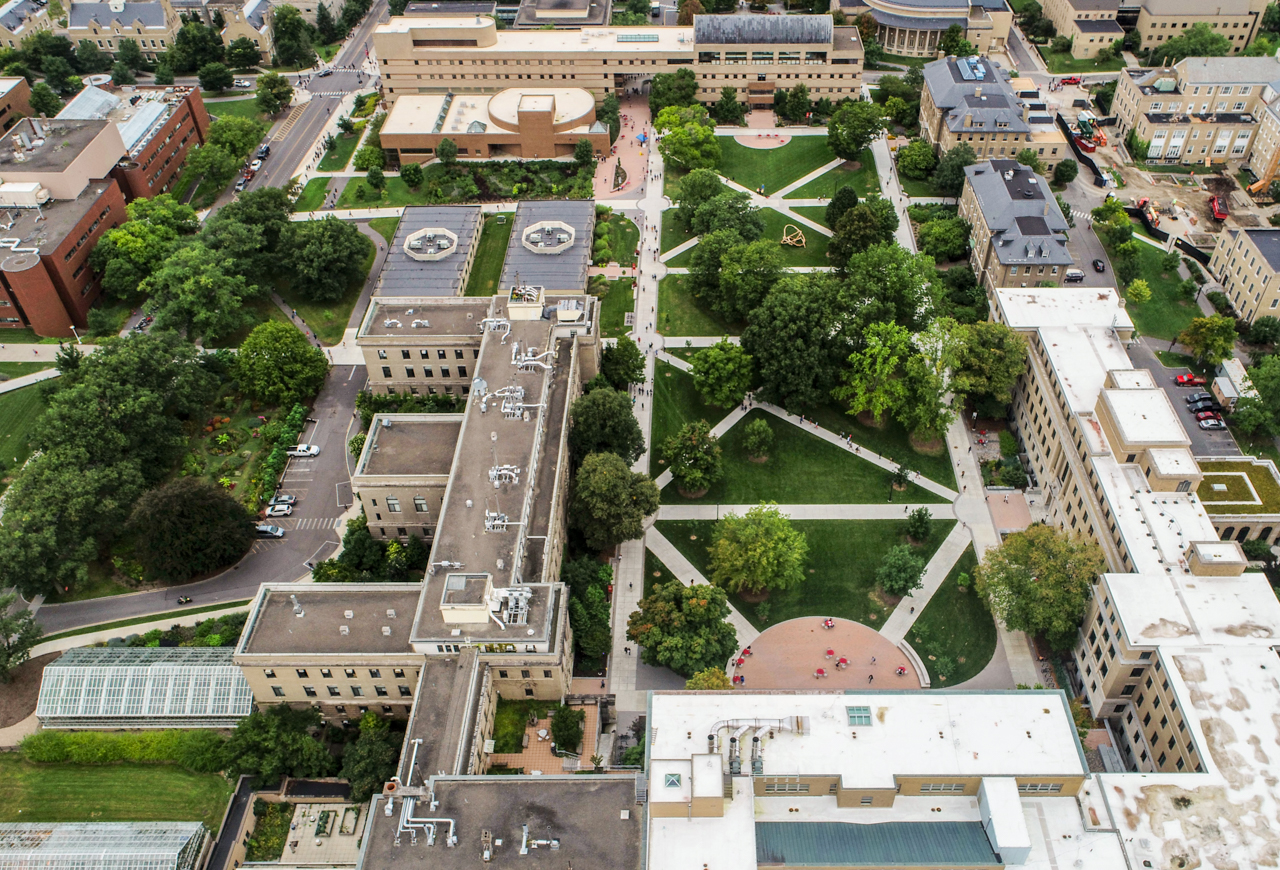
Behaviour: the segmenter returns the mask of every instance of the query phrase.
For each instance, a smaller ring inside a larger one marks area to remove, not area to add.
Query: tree
[[[381,190],[385,185],[385,176],[382,167],[375,165],[369,168],[366,176],[366,180],[369,186],[375,190]]]
[[[721,90],[721,96],[711,110],[711,114],[720,125],[741,125],[744,121],[747,109],[746,105],[737,100],[737,89],[731,86],[724,86]],[[685,7],[696,4],[698,0],[686,0]]]
[[[326,44],[338,41],[342,34],[331,12],[325,3],[319,3],[316,10],[316,31],[321,43]]]
[[[83,39],[78,42],[76,50],[76,65],[81,72],[91,74],[100,73],[110,69],[113,63],[112,56],[98,48],[97,44],[91,40]]]
[[[1255,538],[1242,542],[1241,546],[1247,559],[1256,562],[1261,562],[1268,567],[1272,567],[1276,561],[1276,557],[1269,542],[1262,538]],[[0,599],[1,604],[4,599]]]
[[[694,673],[686,682],[685,691],[708,691],[729,690],[733,689],[733,685],[725,672],[724,667],[717,667],[713,666]]]
[[[843,215],[858,204],[858,196],[855,188],[851,185],[845,185],[838,189],[832,197],[826,208],[824,215],[827,226],[832,227],[836,226]]]
[[[10,612],[18,599],[17,593],[0,594],[0,683],[10,683],[12,671],[24,663],[29,659],[30,651],[44,634],[43,630],[35,620],[33,611],[25,608],[14,613]]]
[[[1024,148],[1016,154],[1016,162],[1027,167],[1037,174],[1043,174],[1043,165],[1034,149],[1030,148]]]
[[[668,437],[660,449],[680,493],[693,495],[705,492],[710,486],[722,477],[721,452],[717,438],[710,434],[710,425],[705,419],[684,424],[677,434]]]
[[[808,548],[807,537],[793,527],[788,516],[782,513],[775,503],[762,503],[751,508],[741,517],[731,512],[715,525],[712,542],[708,547],[711,583],[730,592],[756,596],[789,589],[804,581]]]
[[[718,298],[714,299],[712,307],[728,321],[737,322],[745,320],[749,313],[760,304],[785,271],[780,246],[771,240],[759,239],[752,242],[731,246],[720,258]]]
[[[596,551],[609,549],[625,541],[639,538],[643,533],[643,520],[657,510],[659,497],[657,487],[646,474],[632,472],[622,458],[611,452],[589,454],[583,461],[576,477],[569,513],[570,523],[582,532],[587,547]]]
[[[653,76],[649,97],[650,117],[657,118],[662,110],[670,106],[696,106],[699,87],[694,71],[688,68],[682,68],[673,73],[660,73]]]
[[[29,85],[34,87],[36,76],[25,63],[15,61],[7,64],[4,68],[4,75],[8,77],[21,77],[26,79]]]
[[[850,367],[843,375],[844,384],[833,390],[833,396],[848,403],[850,415],[867,411],[878,421],[885,413],[899,407],[906,397],[905,384],[901,377],[901,370],[910,351],[910,333],[904,328],[892,322],[873,323],[866,331],[864,347],[849,356]]]
[[[248,283],[243,276],[224,271],[220,254],[197,242],[175,251],[159,269],[141,283],[138,289],[152,297],[147,309],[156,317],[156,328],[183,331],[189,339],[202,338],[215,341],[241,328],[247,321],[241,302],[259,295],[259,287]]]
[[[938,41],[938,50],[945,55],[960,57],[967,57],[976,53],[974,46],[964,38],[964,28],[957,23],[949,26]]]
[[[898,168],[904,177],[915,179],[925,179],[933,172],[938,162],[930,143],[922,139],[917,139],[898,151]]]
[[[1051,53],[1060,54],[1070,53],[1072,49],[1072,39],[1066,36],[1057,36],[1050,42],[1050,49]]]
[[[400,178],[406,185],[412,189],[418,189],[424,182],[425,178],[425,174],[421,164],[415,163],[408,163],[401,166]]]
[[[610,607],[604,588],[598,585],[591,585],[571,598],[569,605],[570,620],[576,646],[581,655],[590,659],[598,659],[608,654],[612,646]]]
[[[248,156],[262,137],[266,130],[264,125],[250,118],[233,116],[222,118],[210,125],[207,140],[209,144],[223,149],[234,157],[242,159]]]
[[[241,36],[235,39],[227,46],[225,56],[226,63],[234,69],[247,70],[256,67],[261,57],[259,50],[250,38]]]
[[[1126,296],[1129,301],[1138,304],[1145,303],[1151,299],[1152,293],[1148,282],[1141,278],[1137,278],[1129,283],[1126,290]]]
[[[113,84],[119,86],[136,84],[136,77],[133,71],[128,65],[123,62],[117,62],[113,64],[111,71],[111,79]]]
[[[211,62],[199,68],[198,77],[201,88],[206,91],[217,92],[227,90],[232,87],[234,77],[230,69],[224,64],[220,62]]]
[[[656,585],[649,595],[641,599],[638,609],[631,614],[628,620],[627,638],[641,646],[641,660],[647,664],[667,667],[686,678],[711,667],[723,667],[729,656],[737,651],[737,637],[735,628],[726,621],[730,611],[724,589],[702,583],[688,588],[677,582]]]
[[[843,104],[831,118],[828,124],[828,144],[833,153],[845,160],[860,160],[863,152],[870,144],[885,128],[885,123],[878,106],[869,102],[857,101]]]
[[[324,219],[291,223],[282,235],[283,265],[292,272],[294,285],[315,301],[330,301],[340,299],[352,284],[365,278],[365,257],[373,244],[354,226],[331,216]]]
[[[919,543],[926,543],[932,536],[933,529],[931,511],[927,508],[921,507],[910,513],[907,520],[906,531],[909,538]]]
[[[21,56],[28,64],[37,69],[44,70],[46,62],[53,57],[58,57],[72,64],[75,58],[75,46],[65,36],[55,35],[51,30],[37,29],[21,41]]]
[[[805,122],[812,106],[807,85],[803,82],[799,82],[790,91],[787,96],[787,115],[797,123]]]
[[[456,161],[458,151],[456,143],[452,140],[446,137],[441,140],[437,146],[436,151],[436,155],[442,164],[446,166],[452,166]]]
[[[276,114],[291,103],[294,93],[293,86],[286,77],[273,72],[265,72],[258,77],[255,100],[258,110],[269,115]]]
[[[592,162],[594,158],[594,148],[590,140],[584,137],[579,139],[575,146],[573,154],[575,163],[580,166],[584,166]]]
[[[1011,629],[1044,636],[1055,649],[1068,649],[1075,641],[1078,627],[1098,575],[1107,569],[1105,559],[1097,544],[1082,538],[1076,539],[1048,525],[1034,524],[1026,529],[1006,536],[999,547],[988,550],[975,574],[975,589],[987,599],[993,614]]]
[[[751,315],[741,338],[742,346],[753,358],[759,375],[760,393],[765,399],[777,403],[793,413],[826,401],[836,381],[840,364],[847,355],[840,336],[832,327],[838,309],[836,283],[832,276],[820,272],[784,278]]]
[[[569,440],[574,456],[580,461],[590,454],[604,452],[617,454],[628,464],[635,462],[644,451],[644,439],[632,410],[632,403],[624,393],[605,387],[592,390],[575,401],[570,410],[572,425]]]
[[[586,711],[581,708],[569,707],[561,704],[553,713],[551,719],[551,733],[556,749],[561,752],[576,753],[582,741]]]
[[[719,164],[721,153],[720,145],[711,125],[700,123],[684,123],[670,129],[658,140],[658,147],[665,160],[671,163],[675,168],[690,170],[702,168],[712,168]],[[666,109],[655,121],[655,127],[661,129],[660,123],[671,109]],[[707,110],[700,109],[704,116]]]
[[[359,735],[354,742],[346,747],[343,753],[340,776],[351,784],[351,800],[359,802],[367,801],[372,795],[380,793],[384,784],[395,775],[399,752],[399,739],[390,731],[389,723],[370,710],[361,715],[359,723]],[[327,8],[321,3],[320,9]]]
[[[58,94],[65,94],[74,90],[71,83],[71,79],[75,78],[72,64],[66,59],[60,56],[50,56],[43,61],[42,68],[45,78],[45,83]]]
[[[633,340],[626,336],[620,336],[614,344],[606,347],[602,353],[601,372],[615,390],[626,390],[630,385],[642,383],[645,378],[645,357]]]
[[[1116,277],[1122,285],[1126,286],[1138,277],[1141,272],[1140,258],[1142,253],[1138,241],[1131,240],[1115,245],[1111,258]]]
[[[1248,336],[1250,344],[1259,345],[1275,345],[1280,343],[1280,319],[1270,315],[1265,315],[1254,320],[1250,326]]]
[[[1259,430],[1268,435],[1274,436],[1280,433],[1280,355],[1272,355],[1263,357],[1247,370],[1250,382],[1258,395],[1242,397],[1238,400],[1232,418],[1233,422],[1250,434]]]
[[[687,174],[680,182],[676,209],[671,214],[676,225],[687,231],[693,232],[694,217],[699,205],[714,199],[729,190],[721,181],[719,176],[713,169],[695,169]]]
[[[219,33],[212,28],[206,26],[197,20],[191,20],[184,24],[175,37],[173,46],[165,55],[167,65],[176,72],[191,73],[212,62],[222,61],[226,53]]]
[[[1071,159],[1064,159],[1055,166],[1052,179],[1054,184],[1059,186],[1068,184],[1076,178],[1079,170],[1077,162]]]
[[[840,303],[837,310],[850,313],[852,333],[862,333],[874,322],[892,321],[914,333],[922,331],[932,319],[942,297],[943,289],[932,258],[927,255],[915,255],[893,243],[876,245],[851,258],[844,270],[848,277],[840,286]],[[842,362],[847,359],[848,351],[841,354]]]
[[[726,190],[718,195],[697,205],[693,213],[691,228],[694,233],[705,238],[711,233],[721,230],[734,230],[743,241],[751,242],[760,238],[764,229],[764,219],[759,209],[752,205],[750,195],[744,191]]]
[[[964,168],[977,163],[977,156],[969,143],[958,143],[941,157],[932,179],[934,186],[945,196],[958,196],[963,188],[965,177]]]
[[[856,255],[866,251],[874,246],[893,242],[898,219],[892,203],[873,195],[842,215],[828,244],[828,259],[837,269],[845,269]]]
[[[1027,369],[1027,343],[1024,337],[1005,325],[985,320],[961,326],[953,369],[953,381],[956,391],[978,402],[994,402],[1002,408],[1012,402],[1012,389]]]
[[[223,489],[195,477],[177,477],[160,487],[146,492],[135,505],[129,521],[130,531],[146,539],[148,546],[136,548],[136,558],[141,562],[149,577],[167,582],[183,582],[198,574],[212,572],[235,562],[247,552],[254,540],[254,522],[243,506]]]
[[[154,83],[157,85],[172,85],[174,82],[174,73],[171,67],[163,64],[158,65],[154,74]]]
[[[741,346],[722,338],[717,344],[703,349],[694,354],[690,361],[695,387],[706,403],[723,408],[729,408],[741,403],[753,377],[752,357]]]
[[[282,704],[272,706],[263,711],[256,710],[239,723],[226,744],[228,772],[234,775],[253,775],[259,785],[274,785],[285,776],[310,777],[327,775],[333,769],[333,760],[324,745],[308,733],[321,727],[323,721],[318,708],[297,709]]]
[[[192,148],[187,157],[187,168],[198,175],[202,176],[217,187],[224,187],[238,171],[240,164],[236,157],[223,149],[213,145],[200,145]]]
[[[885,555],[876,572],[876,582],[887,593],[898,596],[905,596],[922,587],[922,577],[926,562],[913,553],[910,546],[905,544],[893,547]]]
[[[1224,359],[1232,355],[1236,336],[1234,319],[1220,315],[1194,318],[1178,337],[1178,341],[1188,348],[1200,364],[1210,367],[1215,367]]]
[[[677,26],[692,26],[695,15],[703,14],[707,11],[699,0],[683,0],[679,6],[677,21]]]
[[[971,227],[963,218],[947,218],[928,221],[919,226],[917,232],[917,241],[920,252],[944,262],[961,260],[968,254]]]
[[[765,459],[774,441],[774,434],[766,418],[762,416],[747,424],[743,433],[743,444],[749,456],[756,459]]]
[[[323,351],[313,346],[292,324],[268,321],[256,326],[242,344],[236,358],[235,374],[246,395],[270,405],[286,407],[316,395],[328,371],[328,363]]]
[[[1206,22],[1198,22],[1177,36],[1151,50],[1149,61],[1151,65],[1171,65],[1189,57],[1223,57],[1230,53],[1232,43],[1220,33],[1214,30],[1213,25]]]
[[[296,8],[288,5],[276,6],[272,24],[275,53],[282,66],[306,67],[315,64],[315,54],[311,46],[310,29],[307,23]]]

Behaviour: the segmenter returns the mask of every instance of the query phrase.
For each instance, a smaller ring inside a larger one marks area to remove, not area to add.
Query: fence
[[[1078,162],[1086,167],[1093,173],[1095,186],[1106,187],[1105,177],[1098,167],[1095,161],[1080,148],[1068,123],[1061,113],[1056,113],[1056,122],[1064,134]]]

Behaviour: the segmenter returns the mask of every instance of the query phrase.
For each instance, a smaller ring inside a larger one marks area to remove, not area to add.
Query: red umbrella
[[[820,668],[815,671],[815,677],[818,678],[825,677],[826,673],[824,669]]]
[[[829,659],[833,657],[835,655],[833,649],[827,649],[825,657]]]
[[[838,665],[843,666],[848,666],[848,661],[846,657],[840,657],[838,661]]]
[[[740,667],[744,664],[744,659],[739,657],[736,661],[736,665]]]

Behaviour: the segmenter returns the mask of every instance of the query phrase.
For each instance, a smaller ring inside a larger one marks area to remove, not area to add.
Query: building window
[[[848,724],[852,726],[870,726],[872,723],[871,714],[871,710],[869,706],[850,706],[846,708]]]
[[[523,691],[526,697],[531,697],[535,694],[532,688],[527,688]]]
[[[508,672],[505,670],[499,670],[499,679],[508,679]]]
[[[382,366],[382,373],[385,378],[391,378],[392,376],[391,368],[388,366]]]
[[[552,670],[543,670],[543,677],[546,679],[551,679],[553,675]]]
[[[398,688],[400,696],[405,698],[412,697],[412,693],[410,687],[405,685],[399,685]]]
[[[680,788],[682,784],[682,778],[680,773],[668,773],[664,775],[664,787],[669,788]]]
[[[314,686],[307,685],[303,687],[305,695],[308,697],[316,697],[317,693]]]
[[[384,360],[388,358],[387,352],[383,349],[378,349],[377,354],[379,359]]]
[[[355,669],[351,668],[345,668],[344,671],[344,675],[348,678],[354,678],[356,674]]]
[[[428,508],[427,503],[425,498],[420,496],[414,496],[414,503],[415,511],[420,512],[427,512]]]
[[[531,676],[531,671],[526,669],[521,671],[521,677],[524,679],[529,679]]]
[[[1019,793],[1024,794],[1049,793],[1060,793],[1062,789],[1062,783],[1020,783],[1018,786]]]
[[[264,669],[264,675],[268,678],[272,679],[275,678],[275,673],[274,669]]]
[[[379,685],[375,685],[375,694],[379,697],[388,697],[388,692],[385,686]]]
[[[306,669],[296,669],[296,673],[298,678],[307,678],[308,674]]]
[[[401,512],[399,501],[397,497],[388,496],[386,499],[386,506],[389,512]]]
[[[332,675],[330,669],[324,668],[326,669],[321,669],[321,673],[322,677],[326,678],[330,678]]]
[[[380,678],[380,669],[370,669],[369,672],[370,677],[376,679]]]
[[[339,688],[335,686],[328,686],[327,690],[330,697],[341,697]]]
[[[862,796],[860,799],[860,806],[871,806],[873,799],[871,796]]]
[[[354,685],[350,687],[354,697],[363,697],[363,691],[362,687]]]
[[[965,787],[963,783],[923,783],[920,787],[921,793],[962,793]]]
[[[275,697],[284,697],[285,693],[282,687],[278,686],[272,686],[272,690]]]
[[[764,788],[765,794],[774,793],[809,794],[809,784],[796,781],[778,781],[772,782],[766,781]]]
[[[393,675],[397,678],[404,678],[405,674],[404,669],[397,668],[393,670]]]

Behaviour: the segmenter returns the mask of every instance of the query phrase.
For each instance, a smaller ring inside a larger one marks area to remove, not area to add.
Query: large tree
[[[780,511],[775,503],[764,503],[750,508],[742,517],[730,512],[716,524],[708,550],[711,582],[734,593],[760,595],[792,588],[804,580],[808,549],[807,537],[793,527],[788,516]]]
[[[958,331],[958,342],[953,373],[956,390],[988,409],[983,412],[1002,415],[1002,408],[1012,402],[1012,389],[1027,369],[1027,343],[1025,338],[1004,324],[986,321],[963,325]]]
[[[644,438],[632,410],[633,402],[625,393],[606,387],[599,387],[577,399],[570,408],[571,428],[569,438],[570,447],[576,459],[580,462],[590,454],[605,452],[616,454],[628,465],[636,461],[644,451]]]
[[[572,596],[569,605],[570,622],[573,631],[575,644],[580,654],[587,658],[597,660],[609,653],[612,647],[610,608],[605,589],[598,585],[590,585],[581,594]]]
[[[641,646],[641,659],[647,664],[667,667],[686,678],[710,667],[721,667],[737,649],[736,629],[727,621],[730,611],[725,590],[703,583],[688,588],[674,581],[655,586],[649,595],[641,599],[638,609],[629,616],[627,638]]]
[[[852,256],[844,268],[847,279],[840,284],[840,309],[857,324],[854,333],[865,331],[872,322],[892,321],[914,333],[923,330],[933,318],[945,290],[938,281],[933,259],[927,255],[915,254],[893,243],[882,243]]]
[[[384,784],[394,776],[399,755],[400,743],[399,736],[391,732],[388,721],[368,710],[360,717],[357,740],[346,746],[342,756],[342,767],[339,775],[350,783],[352,801],[359,803],[366,801],[373,795],[381,792]]]
[[[747,110],[747,106],[737,100],[737,91],[735,87],[725,85],[721,90],[720,99],[713,105],[711,112],[718,124],[732,126],[741,125],[744,121]],[[698,1],[696,0],[686,0],[685,7]]]
[[[0,683],[10,683],[12,671],[27,661],[31,650],[43,634],[43,630],[35,620],[32,610],[24,608],[15,612],[11,612],[18,599],[16,593],[0,594]]]
[[[208,143],[222,148],[237,158],[246,158],[259,142],[266,131],[266,126],[250,118],[232,116],[222,118],[210,125],[207,138]]]
[[[233,82],[233,75],[230,69],[223,63],[214,61],[200,67],[198,73],[199,84],[202,90],[212,92],[219,92],[231,89]]]
[[[987,598],[993,612],[1008,628],[1046,637],[1054,649],[1068,649],[1073,643],[1094,582],[1107,567],[1099,545],[1082,538],[1075,538],[1045,524],[1034,524],[1026,529],[1006,536],[1001,546],[988,550],[975,575],[976,590]]]
[[[744,321],[752,310],[758,307],[785,271],[781,248],[775,240],[759,239],[732,247],[720,257],[719,298],[713,308],[730,322]]]
[[[574,480],[574,490],[569,512],[570,523],[582,532],[586,545],[593,550],[606,550],[628,540],[633,540],[642,536],[644,518],[657,511],[659,499],[657,487],[646,474],[633,472],[622,458],[613,453],[592,453],[584,459]]]
[[[905,177],[913,179],[926,179],[937,166],[938,160],[930,143],[922,139],[917,139],[898,151],[897,162],[900,173]]]
[[[282,246],[282,262],[293,274],[294,286],[310,298],[319,301],[334,301],[342,297],[354,282],[365,279],[366,261],[373,244],[354,225],[330,216],[322,220],[292,222],[285,231]]]
[[[682,107],[696,105],[699,88],[696,76],[691,68],[685,67],[673,73],[661,73],[654,75],[650,85],[649,104],[651,117],[656,118],[662,110],[670,106]]]
[[[246,395],[271,405],[286,407],[315,395],[322,385],[328,370],[328,363],[324,353],[309,342],[294,325],[276,321],[268,321],[256,327],[242,343],[236,358],[235,371],[237,379]]]
[[[44,82],[38,82],[32,87],[29,102],[34,112],[50,117],[54,117],[60,112],[64,105],[63,101],[51,87]]]
[[[194,147],[189,152],[186,163],[187,169],[202,177],[213,185],[220,188],[229,183],[239,170],[240,164],[236,157],[220,147],[208,144]]]
[[[101,73],[110,69],[113,63],[111,55],[101,50],[93,40],[83,39],[78,42],[76,53],[76,65],[81,72],[90,74]]]
[[[910,334],[906,329],[892,322],[879,322],[871,325],[866,331],[863,346],[848,357],[849,367],[843,375],[843,384],[833,390],[833,395],[848,404],[850,415],[868,412],[877,420],[900,407],[906,399],[906,384],[901,375],[907,359],[911,351]]]
[[[145,493],[135,505],[128,526],[147,545],[134,551],[150,578],[168,582],[185,581],[198,574],[207,573],[234,563],[248,551],[254,540],[254,522],[243,506],[225,490],[195,477],[177,477],[162,486]]]
[[[287,78],[274,72],[268,72],[259,76],[257,81],[256,98],[256,107],[262,112],[269,114],[276,114],[283,108],[289,105],[293,98],[294,92],[293,87]]]
[[[759,209],[752,205],[750,195],[744,191],[726,190],[714,197],[699,203],[693,213],[690,228],[696,235],[705,236],[717,231],[730,230],[735,232],[745,241],[755,241],[761,237],[764,229],[764,219]]]
[[[932,177],[933,185],[945,196],[958,196],[963,188],[965,178],[964,167],[977,163],[977,157],[972,147],[967,142],[957,144],[942,155]]]
[[[704,108],[686,109],[667,107],[655,120],[655,129],[666,129],[658,142],[658,148],[664,159],[677,169],[692,170],[702,168],[714,168],[720,161],[721,151],[719,142]]]
[[[694,674],[687,680],[684,687],[686,691],[698,691],[729,690],[733,689],[733,685],[725,671],[724,667],[709,667]]]
[[[276,6],[272,23],[273,33],[273,40],[276,56],[282,65],[289,66],[304,67],[314,65],[316,57],[311,45],[310,27],[295,7],[288,5]]]
[[[690,361],[695,387],[706,403],[724,408],[729,408],[741,403],[753,379],[752,357],[738,344],[723,339],[714,345],[700,350],[694,354]]]
[[[235,69],[247,70],[256,67],[260,60],[260,51],[250,38],[242,36],[237,38],[227,45],[225,56],[226,63]]]
[[[225,55],[224,46],[218,31],[196,20],[190,20],[182,26],[175,38],[172,48],[166,53],[165,58],[169,67],[179,73],[192,73],[209,63],[222,61]]]
[[[836,267],[843,270],[855,256],[876,245],[893,244],[899,219],[891,201],[881,199],[873,195],[847,211],[841,216],[828,245],[828,260]]]
[[[1266,434],[1273,436],[1280,434],[1280,355],[1272,355],[1264,357],[1248,370],[1248,375],[1257,396],[1246,396],[1238,400],[1233,413],[1233,422],[1250,433],[1260,430]]]
[[[826,207],[824,217],[828,227],[835,227],[843,215],[858,204],[859,200],[856,190],[852,185],[845,185],[837,190]]]
[[[837,310],[836,282],[829,274],[808,273],[783,279],[752,314],[741,339],[743,347],[755,360],[763,397],[795,413],[825,401],[836,381],[840,364],[847,355],[843,340],[833,326]]]
[[[1191,322],[1178,336],[1178,341],[1185,345],[1202,365],[1213,367],[1232,355],[1236,338],[1235,322],[1232,318],[1220,315],[1193,318]]]
[[[721,460],[722,453],[716,437],[710,434],[710,424],[704,420],[687,423],[674,435],[668,437],[661,446],[661,453],[668,465],[678,489],[683,493],[693,494],[704,492],[724,475]]]
[[[146,310],[154,314],[157,328],[181,330],[189,339],[202,338],[210,342],[216,342],[252,321],[243,309],[243,302],[261,295],[258,286],[251,284],[241,275],[225,269],[222,254],[196,241],[176,251],[150,276],[140,285],[140,289],[151,297]]]
[[[903,544],[889,549],[876,570],[876,581],[884,591],[892,595],[905,596],[922,586],[922,578],[925,567],[925,561],[913,553],[909,545]]]
[[[1149,61],[1152,65],[1171,65],[1189,57],[1224,57],[1230,52],[1232,44],[1227,37],[1214,30],[1213,25],[1207,22],[1198,22],[1175,37],[1151,50]]]
[[[645,378],[645,356],[633,340],[626,336],[620,336],[613,345],[606,346],[602,354],[600,372],[615,390],[626,390],[630,385],[642,383]]]
[[[677,226],[687,231],[693,231],[695,213],[700,205],[713,199],[729,190],[721,181],[719,176],[713,169],[694,169],[680,180],[676,198],[677,208],[664,213],[664,218],[670,217]]]
[[[837,110],[828,123],[828,145],[833,153],[845,160],[860,160],[863,152],[885,128],[885,121],[878,106],[874,103],[862,101],[847,102]]]
[[[178,245],[178,232],[157,222],[131,220],[103,235],[90,254],[90,265],[100,275],[103,289],[116,298],[128,298],[137,292],[140,284],[152,275],[168,258]]]
[[[296,709],[284,704],[278,704],[261,711],[256,710],[238,724],[227,743],[227,770],[234,775],[252,775],[258,785],[273,786],[285,776],[312,777],[328,775],[334,769],[334,761],[324,745],[310,733],[319,730],[323,723],[319,710],[314,708]]]

